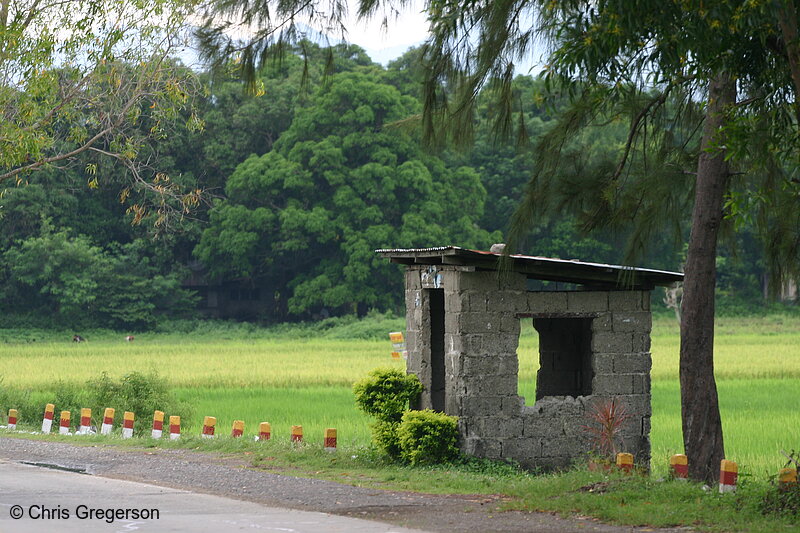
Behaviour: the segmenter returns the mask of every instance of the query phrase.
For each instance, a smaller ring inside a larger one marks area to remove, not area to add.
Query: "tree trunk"
[[[725,156],[722,127],[726,107],[735,103],[735,83],[726,74],[719,74],[709,82],[709,97],[698,164],[694,207],[685,271],[681,327],[680,372],[682,423],[685,452],[689,463],[689,475],[692,479],[710,482],[718,481],[720,461],[724,458],[724,447],[713,361],[714,315],[717,240],[721,222],[724,195],[729,176],[729,169]]]

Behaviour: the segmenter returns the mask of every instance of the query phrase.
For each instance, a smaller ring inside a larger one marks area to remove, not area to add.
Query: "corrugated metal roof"
[[[375,252],[388,258],[393,262],[403,264],[435,265],[439,264],[469,266],[484,270],[499,270],[506,267],[510,271],[524,273],[530,278],[548,281],[557,281],[588,285],[597,285],[632,288],[651,288],[655,286],[667,286],[683,280],[683,273],[636,267],[570,260],[515,254],[508,256],[510,263],[501,266],[502,253],[468,249],[455,246],[407,249],[380,249]]]

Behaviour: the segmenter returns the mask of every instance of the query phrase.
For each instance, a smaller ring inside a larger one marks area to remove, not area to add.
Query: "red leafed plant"
[[[619,436],[626,421],[631,418],[621,401],[612,397],[594,403],[587,413],[589,424],[583,426],[584,430],[590,434],[595,452],[613,461],[618,453],[617,442]]]

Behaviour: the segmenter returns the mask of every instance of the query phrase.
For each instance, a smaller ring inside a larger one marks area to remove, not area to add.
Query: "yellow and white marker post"
[[[42,433],[50,433],[54,416],[54,404],[47,404],[45,410],[43,418],[42,429]]]
[[[686,455],[682,454],[676,454],[670,457],[670,473],[673,479],[684,481],[688,481],[688,459]]]
[[[291,428],[291,442],[302,442],[303,438],[303,430],[302,426],[298,425],[293,425]]]
[[[134,425],[134,413],[126,411],[123,416],[122,438],[126,439],[133,437]]]
[[[11,430],[15,430],[16,428],[18,416],[18,411],[15,409],[9,409],[8,416],[8,421],[7,428]]]
[[[159,439],[162,437],[164,417],[164,412],[156,410],[154,411],[152,431],[151,432],[151,437],[154,439]]]
[[[70,424],[70,420],[71,416],[70,411],[61,411],[60,417],[59,434],[65,435],[69,434]]]
[[[334,428],[325,428],[324,447],[325,451],[335,452],[337,448],[337,430]]]
[[[269,422],[262,422],[259,426],[259,431],[258,440],[263,441],[270,440],[271,436],[271,426]]]
[[[407,351],[405,342],[404,337],[402,332],[390,332],[389,335],[393,348],[391,355],[394,360],[407,359]]]
[[[80,424],[77,433],[81,435],[89,434],[90,429],[91,425],[91,408],[82,408],[80,416]]]
[[[779,490],[785,491],[789,490],[797,485],[797,468],[787,468],[780,469],[778,476],[778,484]],[[9,419],[10,421],[10,414]],[[10,428],[10,422],[9,425]]]
[[[727,460],[721,460],[720,471],[719,493],[734,492],[736,491],[737,480],[738,476],[738,466],[735,462]]]
[[[634,463],[634,458],[632,454],[628,453],[618,453],[616,459],[616,464],[618,468],[628,474],[629,474],[633,471]]]
[[[213,438],[215,433],[215,427],[217,421],[215,417],[209,416],[205,416],[203,424],[202,435],[203,438]]]
[[[105,408],[103,420],[100,433],[103,435],[110,435],[113,429],[113,423],[115,415],[115,408]]]
[[[231,436],[234,438],[242,437],[244,430],[244,421],[240,420],[235,420],[233,423]]]
[[[170,440],[176,440],[180,438],[181,430],[181,421],[180,416],[169,416],[169,430],[170,434],[169,436]]]

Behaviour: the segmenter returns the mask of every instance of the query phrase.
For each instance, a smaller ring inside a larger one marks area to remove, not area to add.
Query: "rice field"
[[[291,425],[302,424],[308,439],[320,437],[325,427],[338,428],[340,446],[363,445],[369,441],[369,418],[355,409],[351,389],[352,383],[376,367],[404,366],[390,358],[391,343],[387,340],[357,340],[322,338],[252,338],[240,339],[189,341],[156,335],[138,335],[134,344],[112,337],[77,345],[67,341],[0,345],[2,387],[18,392],[26,390],[37,399],[46,399],[59,381],[81,385],[105,372],[116,378],[133,371],[146,372],[154,370],[166,378],[178,397],[194,405],[196,416],[186,431],[198,431],[203,415],[217,416],[219,433],[229,433],[232,420],[241,419],[246,422],[246,433],[255,433],[258,422],[271,421],[275,436],[288,435]],[[727,456],[740,463],[740,471],[760,477],[773,474],[784,462],[779,450],[800,449],[800,319],[781,317],[718,320],[715,362],[723,421]],[[653,359],[652,384],[653,399],[652,438],[654,471],[664,473],[668,456],[682,450],[678,378],[678,329],[674,319],[664,318],[654,321],[652,349]],[[520,393],[525,396],[534,394],[537,341],[533,328],[525,328],[520,343]]]

